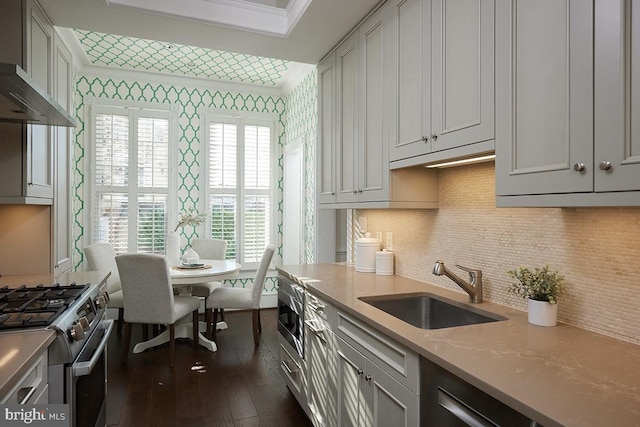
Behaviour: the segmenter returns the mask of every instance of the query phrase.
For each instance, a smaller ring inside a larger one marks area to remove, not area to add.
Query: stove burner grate
[[[48,326],[90,286],[89,284],[79,286],[74,283],[67,285],[62,285],[58,283],[52,286],[39,285],[34,287],[23,285],[12,290],[7,286],[0,288],[0,330],[42,326]]]

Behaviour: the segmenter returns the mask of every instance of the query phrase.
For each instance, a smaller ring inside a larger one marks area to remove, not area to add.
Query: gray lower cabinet
[[[419,424],[419,404],[418,381],[419,373],[418,356],[328,303],[307,290],[305,306],[305,395],[296,398],[307,407],[314,426],[335,427],[401,426],[414,427]]]
[[[417,426],[419,422],[419,397],[399,383],[374,363],[352,347],[340,338],[336,337],[337,349],[337,372],[338,426],[348,426],[359,427],[374,426],[378,427],[391,426]]]

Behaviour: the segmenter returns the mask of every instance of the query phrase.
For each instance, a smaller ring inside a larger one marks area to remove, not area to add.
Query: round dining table
[[[190,286],[213,281],[221,281],[233,278],[238,275],[242,265],[231,260],[212,260],[202,259],[197,262],[202,265],[182,265],[170,267],[170,276],[172,284],[180,295],[190,294]],[[150,348],[156,347],[169,341],[169,331],[165,330],[154,338],[134,345],[133,353],[140,353]],[[178,321],[175,326],[175,338],[188,338],[193,340],[193,330],[190,316],[186,316],[185,318]],[[205,322],[200,322],[199,327],[199,344],[212,352],[218,351],[216,343],[206,337],[207,326]],[[218,322],[216,329],[226,329],[227,326],[225,322]]]

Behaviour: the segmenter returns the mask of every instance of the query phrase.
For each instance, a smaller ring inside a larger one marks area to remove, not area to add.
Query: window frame
[[[278,118],[276,114],[244,111],[226,110],[210,108],[200,110],[201,124],[201,147],[203,163],[201,168],[202,208],[207,214],[205,237],[211,238],[211,214],[208,210],[209,198],[212,193],[210,185],[210,124],[215,123],[232,123],[237,125],[237,153],[236,184],[237,188],[233,190],[222,188],[218,193],[235,195],[237,199],[236,207],[238,216],[238,225],[236,235],[236,261],[242,265],[242,270],[256,270],[260,262],[242,262],[243,241],[245,226],[244,215],[242,215],[244,208],[243,199],[248,194],[264,194],[268,192],[252,191],[246,191],[244,183],[244,125],[250,125],[265,126],[271,129],[270,134],[269,191],[268,189],[270,219],[269,234],[267,238],[267,244],[274,244],[278,220],[276,195],[277,185],[277,174]]]
[[[96,243],[98,222],[97,202],[98,186],[96,182],[96,118],[98,114],[111,114],[128,116],[130,122],[129,149],[129,178],[125,193],[129,198],[127,214],[130,221],[127,232],[128,245],[127,252],[138,252],[138,194],[167,194],[167,200],[165,234],[171,230],[171,226],[177,219],[176,205],[177,195],[177,106],[173,104],[165,104],[103,98],[96,98],[89,96],[84,100],[87,106],[85,120],[88,125],[89,140],[85,144],[85,150],[90,163],[84,168],[88,173],[89,181],[83,198],[88,205],[85,215],[85,224],[88,224],[85,244]],[[137,120],[141,117],[168,119],[168,181],[166,191],[157,187],[140,187],[138,181]],[[125,187],[113,186],[113,192],[118,193]]]

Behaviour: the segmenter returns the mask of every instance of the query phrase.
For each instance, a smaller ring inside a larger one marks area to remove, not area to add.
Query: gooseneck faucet
[[[469,273],[470,283],[467,282],[448,269],[441,260],[437,260],[433,268],[433,274],[439,276],[444,275],[452,280],[468,293],[470,298],[471,303],[483,303],[482,278],[482,271],[477,269],[472,269],[456,264],[456,267]]]

